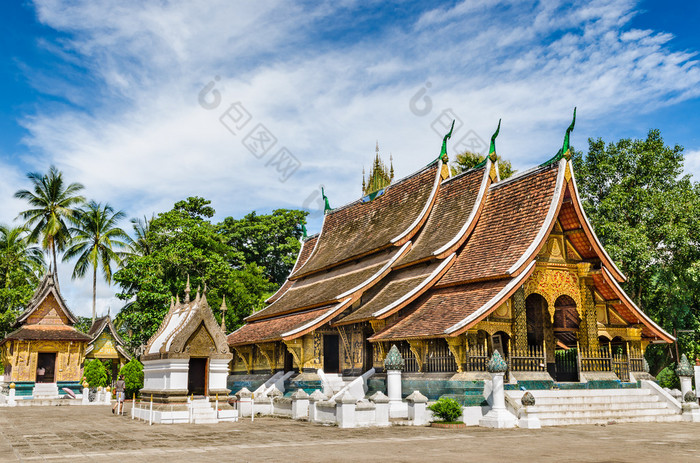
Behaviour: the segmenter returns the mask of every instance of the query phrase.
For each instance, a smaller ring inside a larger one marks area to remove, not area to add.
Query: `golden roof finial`
[[[221,328],[224,332],[224,334],[226,330],[225,319],[225,314],[227,310],[227,307],[225,301],[225,294],[222,298],[221,310],[222,314]]]
[[[187,277],[187,281],[185,289],[185,298],[184,302],[187,303],[190,301],[190,277],[188,273]]]

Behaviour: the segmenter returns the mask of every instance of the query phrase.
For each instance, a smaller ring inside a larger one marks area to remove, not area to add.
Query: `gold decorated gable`
[[[577,309],[581,316],[581,296],[578,275],[567,270],[561,270],[542,267],[538,267],[524,284],[525,298],[534,293],[541,295],[546,301],[548,305],[548,309],[553,317],[556,299],[562,295],[566,295],[570,297],[575,301]]]
[[[202,357],[207,357],[216,352],[216,345],[202,322],[185,344],[185,352],[189,353],[191,356]]]
[[[119,354],[116,348],[115,340],[111,335],[106,332],[104,332],[98,336],[98,337],[93,343],[93,350],[90,352],[89,357],[100,358],[119,358]]]
[[[46,298],[42,301],[40,305],[28,318],[26,324],[33,325],[37,324],[44,325],[69,325],[69,321],[63,311],[60,307],[53,294],[49,293]]]

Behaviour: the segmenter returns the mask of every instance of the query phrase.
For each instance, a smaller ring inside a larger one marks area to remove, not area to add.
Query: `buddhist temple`
[[[213,397],[219,394],[225,396],[229,391],[226,387],[229,365],[232,355],[227,344],[225,333],[218,324],[207,301],[206,291],[200,296],[199,289],[194,299],[190,299],[189,277],[183,302],[173,301],[160,327],[147,343],[145,351],[141,358],[144,368],[144,387],[141,391],[142,396],[152,396],[155,403],[184,403],[190,395]]]
[[[95,359],[111,361],[111,377],[112,381],[116,381],[120,369],[132,358],[126,350],[124,342],[117,332],[112,322],[111,317],[108,315],[94,321],[88,333],[91,339],[85,352],[85,357],[89,360]]]
[[[626,279],[600,243],[583,210],[568,143],[573,121],[559,152],[544,162],[501,181],[493,134],[489,155],[480,165],[452,177],[447,167],[446,136],[440,156],[411,175],[382,186],[380,194],[370,196],[366,181],[363,198],[326,212],[321,232],[304,240],[295,266],[281,289],[267,300],[267,307],[247,317],[246,324],[228,336],[228,343],[235,352],[232,375],[270,374],[282,370],[310,373],[319,370],[353,377],[373,368],[380,374],[389,348],[395,344],[405,360],[404,371],[414,378],[485,379],[487,361],[496,349],[508,361],[509,381],[575,382],[592,380],[628,382],[644,375],[643,351],[651,343],[669,343],[675,339],[640,310],[620,286]]]
[[[90,336],[77,330],[73,326],[78,320],[69,309],[60,292],[53,273],[49,272],[44,277],[25,310],[17,319],[15,325],[16,330],[8,334],[0,343],[0,353],[5,370],[5,382],[15,382],[18,395],[35,396],[57,396],[64,393],[63,388],[69,388],[78,394],[81,390],[82,367],[86,348],[91,340]]]

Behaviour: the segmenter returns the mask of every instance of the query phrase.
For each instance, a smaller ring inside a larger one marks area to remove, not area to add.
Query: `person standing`
[[[123,405],[125,397],[125,383],[123,375],[119,375],[118,381],[116,381],[115,386],[116,398],[116,402],[112,409],[113,415],[115,412],[115,407],[117,410],[117,414],[123,414]]]

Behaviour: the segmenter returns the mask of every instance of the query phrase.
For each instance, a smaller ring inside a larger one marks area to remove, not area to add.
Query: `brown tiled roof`
[[[10,340],[25,340],[76,341],[80,341],[89,342],[92,338],[87,334],[81,332],[71,327],[63,325],[25,325],[5,336],[3,342]]]
[[[432,257],[434,252],[449,242],[459,234],[476,205],[476,200],[482,187],[486,188],[488,176],[484,177],[485,167],[466,172],[443,182],[440,187],[436,200],[425,225],[415,240],[412,248],[407,255],[398,262],[396,266],[402,266],[409,263]]]
[[[559,169],[558,163],[496,184],[490,187],[485,205],[474,231],[466,244],[459,252],[457,261],[438,283],[438,285],[457,284],[479,279],[502,277],[521,258],[538,234],[544,222],[553,199]]]
[[[338,296],[364,282],[381,270],[400,249],[396,248],[389,253],[385,253],[379,258],[374,258],[372,263],[368,260],[355,264],[350,264],[334,270],[331,274],[295,281],[292,287],[283,294],[278,300],[262,310],[251,315],[246,320],[251,321],[322,305],[341,300]]]
[[[421,284],[429,274],[431,272],[427,272],[426,274],[410,278],[393,280],[389,282],[371,299],[356,310],[336,323],[339,324],[353,323],[370,319],[373,313],[387,306],[400,298]]]
[[[296,269],[300,268],[305,264],[312,252],[317,242],[319,234],[316,234],[303,241],[296,261],[291,273],[293,273]],[[271,304],[280,298],[292,285],[292,280],[287,279],[281,287],[270,297],[264,302]]]
[[[232,346],[246,344],[278,340],[281,339],[281,334],[300,327],[314,319],[322,315],[330,309],[330,305],[322,308],[312,310],[248,323],[227,336],[228,344]]]
[[[24,311],[18,316],[14,326],[16,327],[25,322],[36,309],[40,307],[42,302],[52,293],[58,304],[58,306],[65,315],[70,324],[75,324],[78,320],[74,314],[70,311],[61,294],[59,288],[56,284],[55,275],[51,272],[45,274],[36,290]]]
[[[433,164],[415,174],[387,187],[383,195],[369,202],[357,201],[349,205],[329,212],[325,217],[323,228],[316,249],[305,265],[295,272],[290,278],[295,279],[323,269],[328,268],[392,245],[392,240],[408,230],[421,215],[426,205],[433,199],[432,195],[438,172],[438,164]]]
[[[393,325],[388,327],[370,338],[371,341],[400,340],[405,339],[442,336],[446,336],[445,331],[475,312],[505,288],[512,278],[502,279],[434,290],[409,307],[412,311]]]

